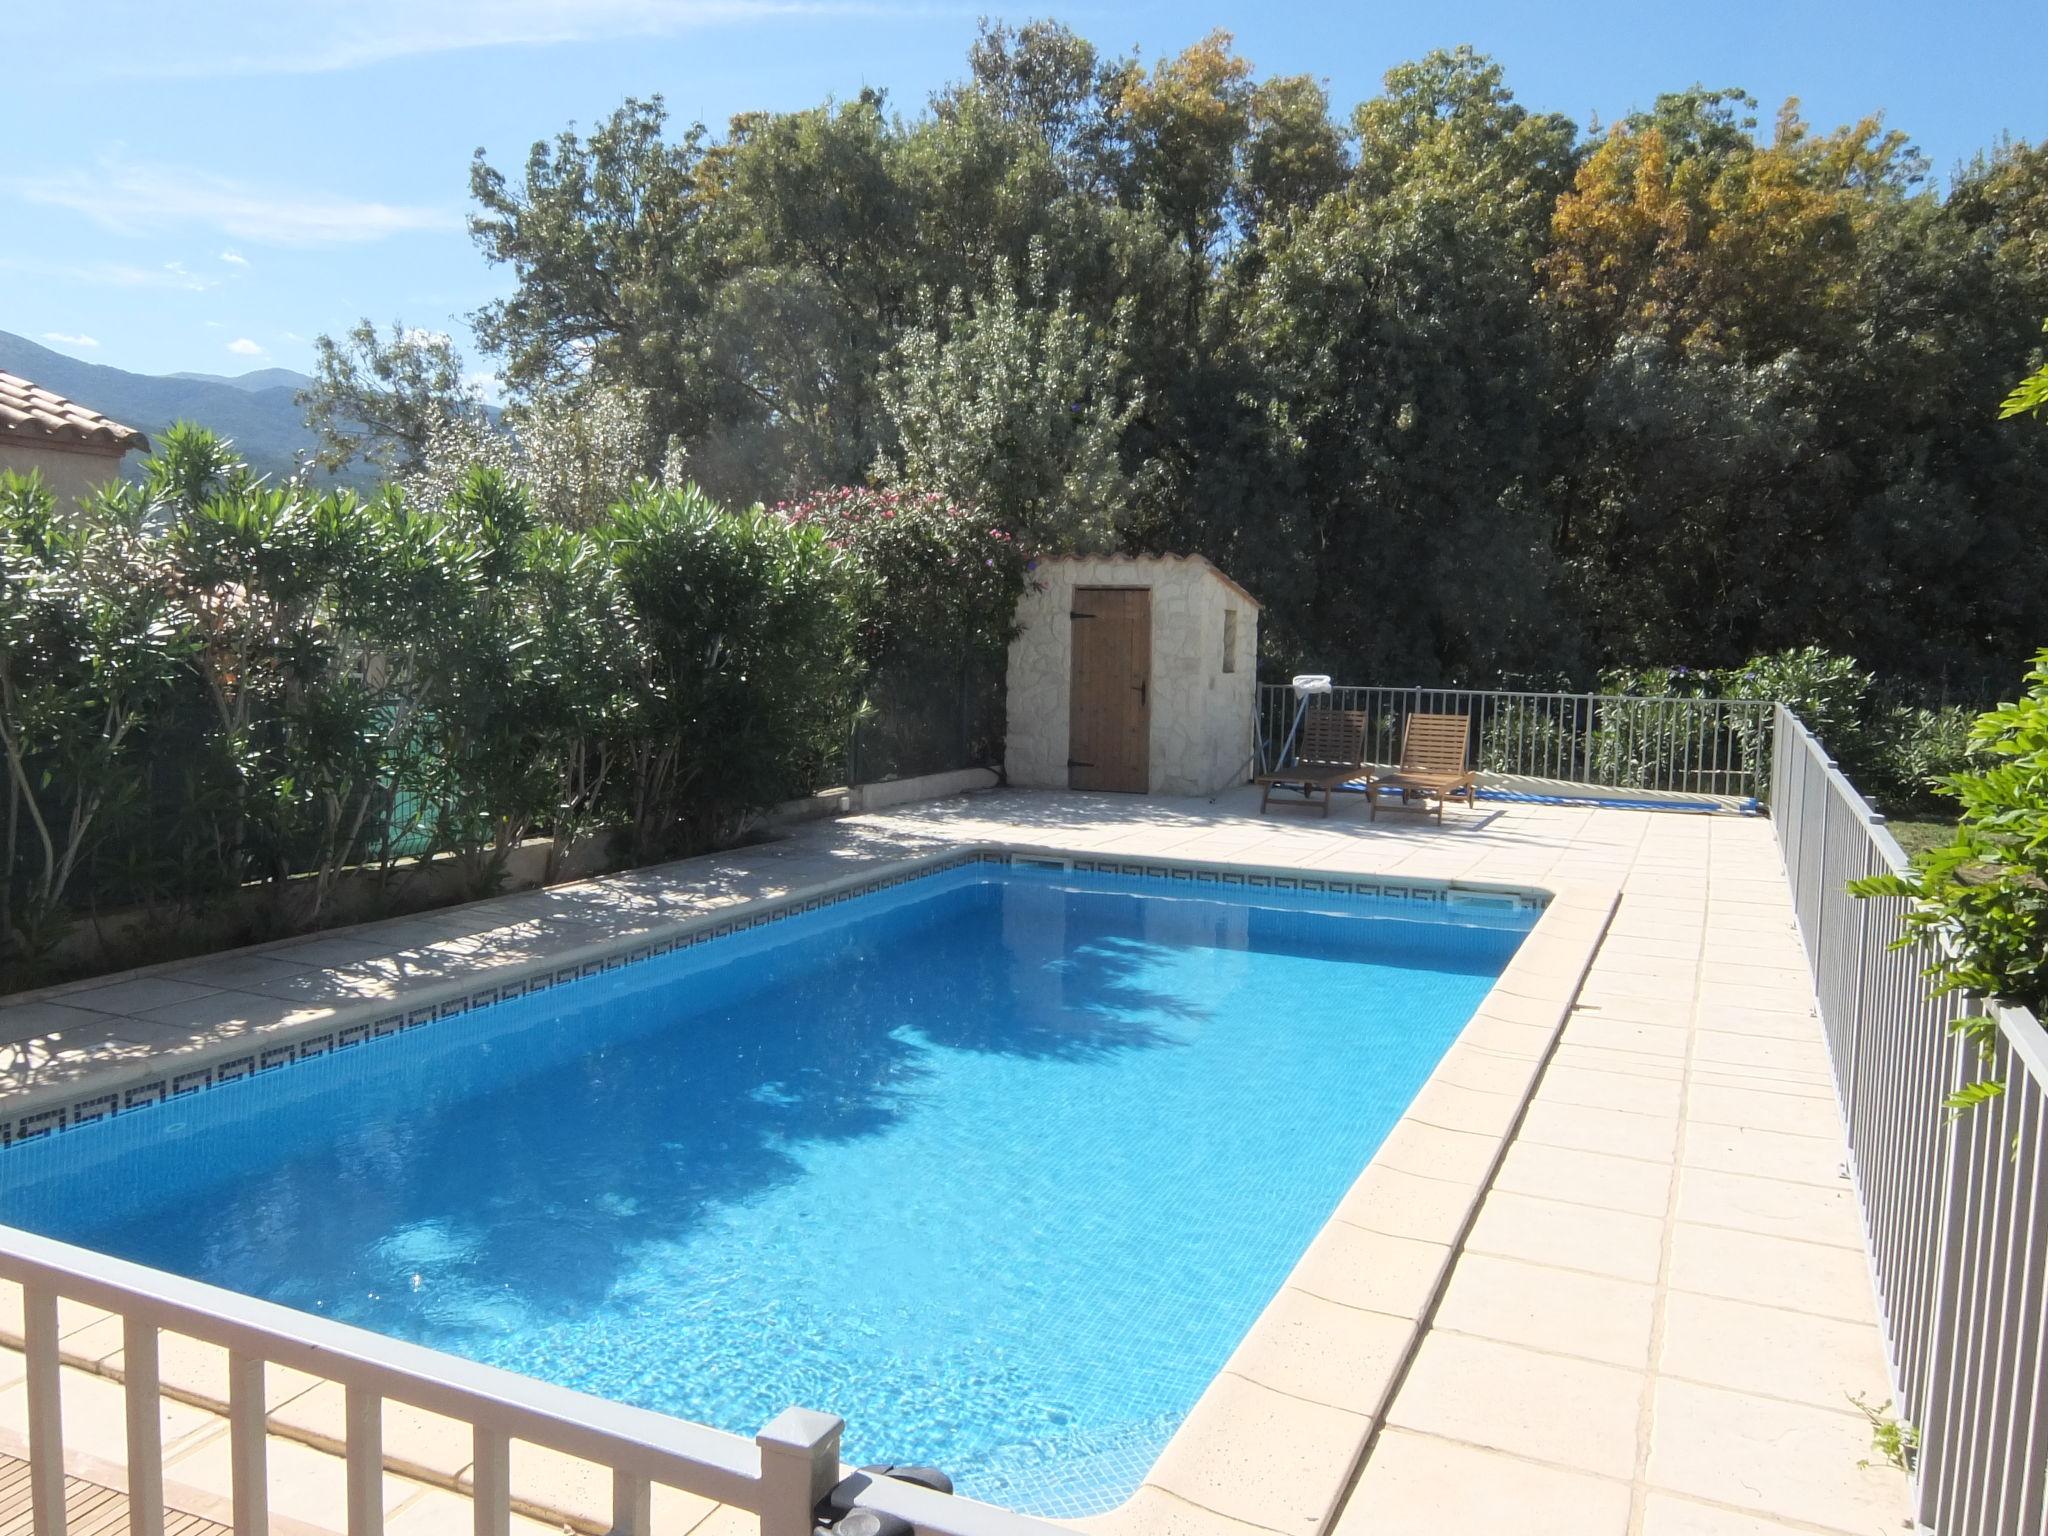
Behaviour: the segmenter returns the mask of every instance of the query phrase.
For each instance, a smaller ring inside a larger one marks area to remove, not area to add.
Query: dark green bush
[[[62,511],[36,481],[0,476],[0,815],[8,855],[0,890],[0,953],[45,954],[82,907],[147,901],[174,924],[249,882],[269,882],[271,931],[318,924],[343,871],[368,864],[396,880],[401,854],[453,854],[474,893],[492,890],[521,841],[548,832],[557,857],[579,831],[624,824],[639,858],[695,851],[737,836],[754,813],[839,773],[850,727],[872,669],[895,656],[1000,656],[1024,577],[1016,545],[961,508],[932,497],[847,491],[804,509],[727,511],[693,488],[640,487],[587,532],[546,520],[528,486],[502,469],[474,467],[425,506],[392,488],[371,499],[259,481],[210,433],[174,427],[136,485],[115,486],[80,508]]]
[[[1940,992],[1963,992],[2041,1012],[2048,1009],[2048,649],[2039,654],[2020,698],[1984,714],[1972,728],[1973,743],[1984,754],[1985,766],[1947,776],[1942,784],[1961,809],[1955,841],[1922,854],[1907,874],[1878,876],[1850,886],[1855,895],[1911,898],[1906,917],[1910,938],[1931,939],[1929,974]],[[1953,1102],[1963,1104],[1999,1091],[1996,1082],[1967,1087]],[[1964,1031],[1986,1041],[1993,1026],[1981,1017],[1963,1021]]]

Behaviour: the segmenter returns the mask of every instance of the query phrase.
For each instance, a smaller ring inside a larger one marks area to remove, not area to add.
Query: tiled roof
[[[148,449],[146,435],[8,372],[0,370],[0,441],[34,442],[125,451],[130,448]]]

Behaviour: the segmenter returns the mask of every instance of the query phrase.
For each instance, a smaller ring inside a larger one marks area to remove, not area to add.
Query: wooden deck
[[[75,1476],[66,1476],[67,1536],[110,1536],[128,1531],[129,1501],[124,1493]],[[29,1463],[14,1457],[0,1455],[0,1536],[34,1536]],[[165,1536],[232,1536],[229,1526],[191,1514],[167,1508],[164,1523]]]

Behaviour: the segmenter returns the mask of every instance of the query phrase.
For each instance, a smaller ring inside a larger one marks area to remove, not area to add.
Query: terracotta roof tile
[[[122,450],[149,447],[148,438],[140,431],[119,423],[11,373],[0,371],[0,441],[40,442]]]

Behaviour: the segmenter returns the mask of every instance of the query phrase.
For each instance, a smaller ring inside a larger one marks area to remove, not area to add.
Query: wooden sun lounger
[[[1470,721],[1466,716],[1415,713],[1406,718],[1400,764],[1394,771],[1374,775],[1368,788],[1369,820],[1376,819],[1381,789],[1399,789],[1404,803],[1422,796],[1426,814],[1428,800],[1434,800],[1437,818],[1441,824],[1446,800],[1463,799],[1469,807],[1476,807],[1477,774],[1469,766]]]
[[[1314,804],[1315,791],[1320,790],[1323,816],[1328,817],[1334,791],[1342,784],[1365,777],[1368,771],[1364,759],[1364,741],[1367,717],[1364,711],[1312,707],[1303,717],[1294,761],[1271,774],[1258,776],[1254,781],[1262,787],[1261,815],[1267,811],[1274,788],[1299,787],[1306,804]]]

